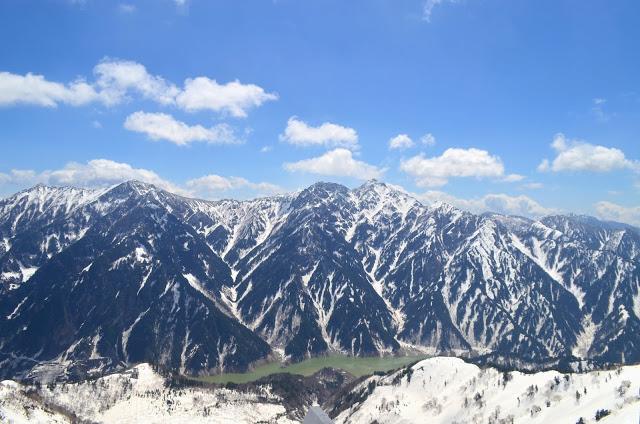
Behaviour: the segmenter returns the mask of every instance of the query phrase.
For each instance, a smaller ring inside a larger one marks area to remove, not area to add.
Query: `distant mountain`
[[[640,229],[581,216],[551,216],[537,220],[492,214],[473,215],[443,203],[425,206],[397,188],[374,180],[352,190],[338,184],[320,183],[293,194],[247,201],[204,201],[177,196],[147,184],[133,181],[100,190],[37,186],[0,201],[0,377],[61,376],[72,377],[100,374],[145,361],[188,374],[246,369],[251,363],[279,354],[293,360],[334,352],[363,356],[413,350],[504,358],[528,364],[570,358],[623,363],[640,362]]]

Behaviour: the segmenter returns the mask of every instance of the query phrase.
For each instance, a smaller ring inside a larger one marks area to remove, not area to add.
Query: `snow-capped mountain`
[[[332,351],[356,355],[378,355],[404,350],[480,355],[531,363],[571,358],[623,363],[640,362],[640,229],[581,216],[554,216],[536,220],[492,214],[475,215],[442,203],[425,206],[395,186],[372,181],[352,190],[338,184],[320,183],[292,194],[248,201],[206,201],[181,197],[141,182],[128,182],[107,189],[91,190],[37,186],[0,201],[0,377],[99,374],[135,363],[148,362],[189,374],[245,369],[252,363],[278,353],[295,360]]]

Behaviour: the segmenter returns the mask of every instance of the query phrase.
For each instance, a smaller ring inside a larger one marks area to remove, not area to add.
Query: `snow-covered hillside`
[[[285,424],[297,422],[288,418],[283,399],[271,393],[268,386],[254,388],[250,391],[240,391],[222,388],[211,389],[194,387],[173,388],[168,386],[164,378],[154,372],[148,364],[142,364],[126,372],[110,375],[93,381],[71,384],[43,386],[38,389],[32,386],[26,386],[10,381],[0,382],[0,422],[9,424],[32,423],[69,423],[81,420],[104,423],[207,423],[250,424],[258,422]]]
[[[336,419],[336,423],[428,423],[432,424],[473,423],[562,423],[575,424],[582,418],[584,423],[596,422],[597,411],[606,416],[598,421],[602,423],[637,424],[640,419],[640,365],[621,367],[615,370],[597,371],[581,374],[564,374],[554,371],[525,374],[518,372],[502,372],[492,368],[481,369],[460,359],[445,357],[436,357],[422,361],[409,368],[382,377],[374,376],[365,380],[350,392],[352,398],[356,402],[350,403],[347,396],[343,396],[343,401],[334,406],[334,412],[343,409]]]
[[[68,423],[82,420],[99,423],[266,423],[279,424],[300,423],[308,408],[319,401],[324,409],[333,416],[336,424],[421,424],[426,423],[441,424],[578,423],[596,423],[596,413],[604,415],[598,422],[606,424],[637,424],[640,417],[640,366],[624,366],[617,369],[579,374],[564,374],[554,371],[525,374],[518,372],[503,372],[493,368],[481,368],[456,358],[436,357],[419,362],[411,367],[381,376],[373,376],[350,388],[347,380],[334,381],[335,374],[315,375],[299,386],[301,380],[271,380],[232,387],[181,385],[169,377],[162,377],[145,363],[126,371],[90,381],[31,386],[9,381],[0,382],[0,422],[13,424],[30,423]],[[335,393],[313,391],[312,386],[327,378],[333,382],[325,384]],[[296,398],[304,392],[311,395]]]

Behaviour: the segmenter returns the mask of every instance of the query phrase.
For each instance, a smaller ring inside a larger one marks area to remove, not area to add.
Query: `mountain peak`
[[[462,213],[460,209],[447,202],[440,200],[431,203],[428,207],[429,212],[437,212],[445,214]]]
[[[360,187],[369,187],[382,186],[386,186],[386,183],[383,182],[377,179],[373,178],[374,179],[370,179],[363,183]]]
[[[321,195],[323,196],[335,193],[346,192],[348,191],[348,188],[340,184],[331,182],[316,182],[300,193],[305,193]]]
[[[137,180],[129,180],[111,187],[108,191],[112,193],[125,193],[132,194],[140,196],[144,196],[152,192],[164,192],[163,189],[152,184]]]
[[[408,193],[401,187],[374,179],[372,179],[367,181],[352,191],[359,193],[374,192],[380,195],[397,197],[401,197],[417,201]]]

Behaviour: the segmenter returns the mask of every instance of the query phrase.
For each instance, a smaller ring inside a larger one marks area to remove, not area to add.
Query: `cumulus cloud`
[[[339,146],[355,150],[358,146],[358,133],[352,128],[346,127],[332,123],[326,122],[316,127],[311,126],[294,116],[288,119],[286,130],[280,136],[280,140],[293,145],[302,146],[326,146],[335,147]]]
[[[400,150],[410,148],[414,146],[413,140],[406,134],[399,134],[389,140],[389,149],[395,150],[400,149]]]
[[[4,175],[8,177],[5,182],[21,185],[32,185],[38,183],[57,185],[64,185],[84,187],[102,187],[130,180],[137,180],[149,183],[172,192],[183,194],[187,193],[184,189],[162,178],[156,173],[147,169],[134,167],[129,164],[105,159],[94,159],[86,163],[70,162],[62,168],[55,170],[47,170],[39,173],[32,170],[11,170],[9,174]]]
[[[414,178],[417,185],[421,187],[436,187],[445,185],[451,177],[468,177],[483,178],[487,177],[504,178],[504,167],[501,159],[497,156],[490,155],[487,151],[474,148],[467,149],[455,148],[449,148],[440,156],[426,157],[423,153],[401,162],[400,169]],[[506,176],[512,179],[518,177]]]
[[[448,203],[461,209],[475,213],[490,212],[494,212],[507,215],[517,215],[531,217],[540,217],[558,212],[557,210],[545,207],[529,197],[524,195],[512,196],[502,193],[490,194],[480,197],[468,199],[459,198],[447,193],[440,191],[428,191],[421,194],[415,194],[416,198],[427,204],[432,204],[438,202],[443,202]]]
[[[131,61],[105,59],[98,64],[94,69],[94,73],[97,78],[96,84],[100,91],[100,95],[102,99],[106,104],[111,105],[119,103],[126,99],[129,92],[136,92],[144,97],[164,105],[172,104],[180,91],[175,85],[167,81],[162,77],[150,74],[142,64]]]
[[[187,111],[209,110],[236,117],[246,117],[249,110],[279,97],[275,94],[266,92],[263,88],[253,84],[243,84],[236,80],[225,84],[221,84],[212,79],[202,76],[186,80],[182,89],[160,76],[149,73],[145,66],[136,62],[106,58],[96,65],[93,70],[95,81],[91,83],[79,79],[67,84],[47,80],[44,76],[32,74],[20,75],[0,71],[0,106],[23,104],[52,107],[62,104],[77,106],[98,102],[108,106],[112,106],[131,99],[133,94],[165,106],[176,106]]]
[[[303,172],[327,176],[348,177],[364,180],[380,178],[385,171],[374,166],[353,158],[353,154],[350,150],[343,148],[337,148],[317,157],[296,162],[284,164],[284,168],[291,172]]]
[[[422,144],[428,146],[432,146],[436,144],[436,139],[434,135],[430,133],[426,133],[428,134],[423,135],[420,140]]]
[[[626,158],[625,154],[619,149],[590,144],[581,140],[573,139],[568,139],[563,133],[558,133],[554,137],[551,147],[555,150],[557,155],[553,160],[545,159],[541,162],[537,169],[541,172],[553,171],[552,172],[574,171],[597,172],[607,172],[624,169],[640,171],[640,163]]]
[[[10,106],[22,104],[49,107],[54,107],[60,104],[66,104],[74,106],[84,105],[97,100],[100,96],[91,85],[80,79],[68,84],[59,83],[46,80],[44,76],[28,73],[25,75],[19,75],[6,72],[0,72],[0,106]]]
[[[241,177],[226,177],[213,174],[190,180],[186,183],[187,188],[197,193],[206,197],[216,197],[223,193],[234,190],[247,189],[262,194],[276,194],[284,191],[280,186],[265,182],[261,182],[255,183]]]
[[[142,111],[138,111],[128,116],[124,123],[124,127],[128,130],[145,134],[152,140],[165,140],[180,145],[187,145],[193,142],[206,142],[216,144],[236,144],[242,142],[235,137],[233,129],[228,124],[221,124],[208,128],[198,125],[189,126],[183,122],[177,120],[168,114],[162,113],[146,113]]]
[[[596,215],[601,219],[606,220],[621,222],[640,227],[640,206],[636,207],[627,207],[614,203],[606,201],[602,201],[595,204]]]
[[[149,74],[144,66],[136,62],[105,59],[95,66],[93,72],[96,79],[91,84],[82,79],[66,84],[47,80],[44,76],[29,73],[23,76],[6,72],[0,73],[0,105],[28,104],[38,106],[53,107],[59,104],[68,104],[74,106],[79,106],[94,102],[100,102],[109,106],[117,104],[127,99],[130,92],[136,92],[144,97],[165,105],[174,103],[176,97],[180,91],[177,87],[160,77]]]
[[[279,97],[273,93],[268,93],[262,88],[253,84],[242,84],[238,80],[224,84],[220,84],[215,80],[204,77],[199,77],[192,79],[186,79],[184,89],[176,98],[178,106],[188,111],[211,110],[217,112],[227,113],[235,117],[246,117],[249,109],[259,106],[268,101],[276,100]]]

